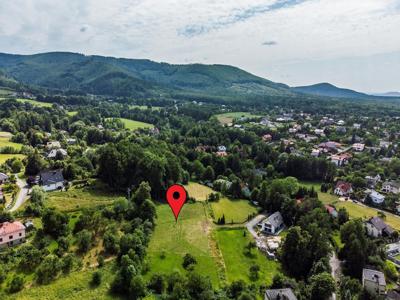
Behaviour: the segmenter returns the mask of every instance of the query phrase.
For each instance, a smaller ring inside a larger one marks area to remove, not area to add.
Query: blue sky
[[[0,52],[28,54],[49,51],[65,51],[133,58],[146,58],[173,63],[187,63],[228,64],[237,66],[262,77],[292,85],[304,85],[322,82],[330,82],[339,86],[369,92],[400,91],[400,49],[400,0],[204,0],[29,0],[0,0]]]

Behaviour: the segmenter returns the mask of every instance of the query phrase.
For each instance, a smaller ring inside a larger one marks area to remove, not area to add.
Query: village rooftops
[[[41,173],[40,176],[40,180],[42,185],[50,185],[56,183],[65,181],[64,180],[64,178],[62,174],[62,170],[49,170],[51,171],[46,171]]]
[[[1,173],[0,171],[0,183],[4,181],[8,180],[9,177],[4,173]]]
[[[380,231],[384,232],[388,235],[391,235],[394,231],[391,227],[384,222],[381,218],[377,217],[373,217],[368,220],[368,223],[372,224],[374,227]]]

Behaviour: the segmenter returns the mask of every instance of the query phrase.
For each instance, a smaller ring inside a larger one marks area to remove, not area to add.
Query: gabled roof
[[[373,217],[368,220],[368,222],[371,224],[376,228],[381,231],[385,231],[388,235],[389,234],[393,233],[393,229],[382,220],[381,218],[377,217]]]
[[[0,180],[5,180],[9,178],[5,173],[1,173],[0,171]]]
[[[378,284],[381,285],[386,285],[385,277],[383,273],[379,271],[370,269],[363,268],[363,280],[367,280],[380,283]]]
[[[279,227],[283,222],[283,218],[280,212],[275,212],[266,219],[265,219],[263,223],[271,224],[271,225],[275,227]]]
[[[351,183],[350,183],[343,181],[338,181],[336,185],[335,189],[339,189],[338,188],[342,191],[346,193],[350,192],[352,190],[352,186]]]
[[[0,223],[0,236],[8,235],[9,234],[25,229],[25,227],[21,222],[17,221],[13,222],[8,222]]]
[[[265,299],[268,300],[297,300],[297,298],[294,294],[292,290],[289,288],[284,288],[282,289],[274,289],[266,290],[265,295]]]
[[[51,171],[47,171],[40,173],[40,180],[42,185],[48,185],[56,183],[63,182],[64,180],[64,178],[62,174],[62,170],[49,170]]]
[[[396,181],[387,181],[383,183],[383,186],[388,185],[392,186],[398,189],[400,189],[400,182]]]

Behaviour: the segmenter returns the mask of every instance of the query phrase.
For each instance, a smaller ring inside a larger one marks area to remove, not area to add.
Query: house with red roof
[[[25,227],[22,223],[18,221],[13,221],[15,222],[8,222],[0,223],[0,248],[12,246],[22,243],[25,241]]]
[[[343,181],[338,181],[334,190],[334,193],[337,195],[342,196],[346,196],[346,197],[350,195],[353,191],[351,183],[350,183]]]

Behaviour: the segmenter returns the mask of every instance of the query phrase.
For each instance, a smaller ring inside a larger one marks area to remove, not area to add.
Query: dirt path
[[[21,207],[24,204],[28,197],[29,187],[26,182],[26,181],[19,178],[17,174],[15,174],[17,180],[16,182],[20,190],[18,194],[14,203],[13,207],[9,208],[10,213],[11,212],[15,211]]]

